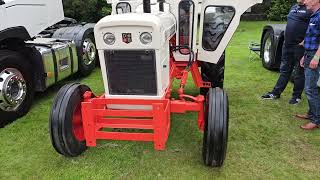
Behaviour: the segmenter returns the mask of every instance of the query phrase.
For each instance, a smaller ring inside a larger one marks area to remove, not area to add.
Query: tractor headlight
[[[109,45],[113,45],[114,44],[116,39],[115,40],[115,35],[111,33],[106,33],[103,38],[105,43]]]
[[[140,40],[142,44],[150,44],[152,41],[152,35],[151,34],[147,32],[143,32],[140,36]]]

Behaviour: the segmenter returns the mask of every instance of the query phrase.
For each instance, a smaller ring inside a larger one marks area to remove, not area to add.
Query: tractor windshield
[[[179,45],[182,46],[189,47],[191,50],[193,45],[192,43],[193,33],[193,24],[194,18],[193,20],[194,14],[194,5],[193,1],[188,0],[184,0],[179,3]],[[185,54],[189,54],[188,49],[189,48],[182,48],[181,50],[180,48],[180,53]]]

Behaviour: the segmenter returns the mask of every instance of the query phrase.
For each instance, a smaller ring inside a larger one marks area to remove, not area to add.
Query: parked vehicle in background
[[[266,69],[273,70],[279,69],[281,61],[282,49],[282,48],[284,41],[284,34],[286,26],[286,24],[267,24],[263,29],[261,40],[260,56],[262,60],[262,64]]]
[[[35,92],[43,92],[50,86],[75,73],[85,76],[91,73],[94,68],[97,60],[97,56],[93,29],[95,24],[78,24],[74,19],[66,18],[64,16],[62,0],[1,0],[0,3],[0,98],[0,127],[15,119],[24,115],[29,111]]]
[[[260,47],[260,59],[261,57],[263,67],[269,70],[278,71],[280,67],[282,54],[282,48],[284,41],[284,33],[286,28],[286,24],[269,24],[265,26],[264,26],[260,42],[261,42]],[[292,83],[295,75],[297,64],[292,73],[291,77],[291,81]]]

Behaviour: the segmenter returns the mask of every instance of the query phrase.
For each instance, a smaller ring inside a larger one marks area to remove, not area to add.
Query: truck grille
[[[157,95],[157,86],[155,52],[154,50],[106,50],[105,55],[107,74],[108,79],[109,93],[112,95],[144,95],[153,96]]]

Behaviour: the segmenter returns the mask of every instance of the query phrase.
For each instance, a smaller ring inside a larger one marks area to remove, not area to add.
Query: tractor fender
[[[282,52],[282,48],[284,41],[284,34],[286,26],[286,24],[269,24],[265,26],[264,26],[260,42],[261,46],[260,50],[264,49],[262,47],[263,42],[262,44],[265,35],[268,31],[272,32],[273,36],[273,43],[274,43],[272,47],[275,47],[273,48],[273,52],[275,59],[275,60],[280,67],[280,65]],[[262,53],[261,51],[260,56],[262,59],[263,52]]]

